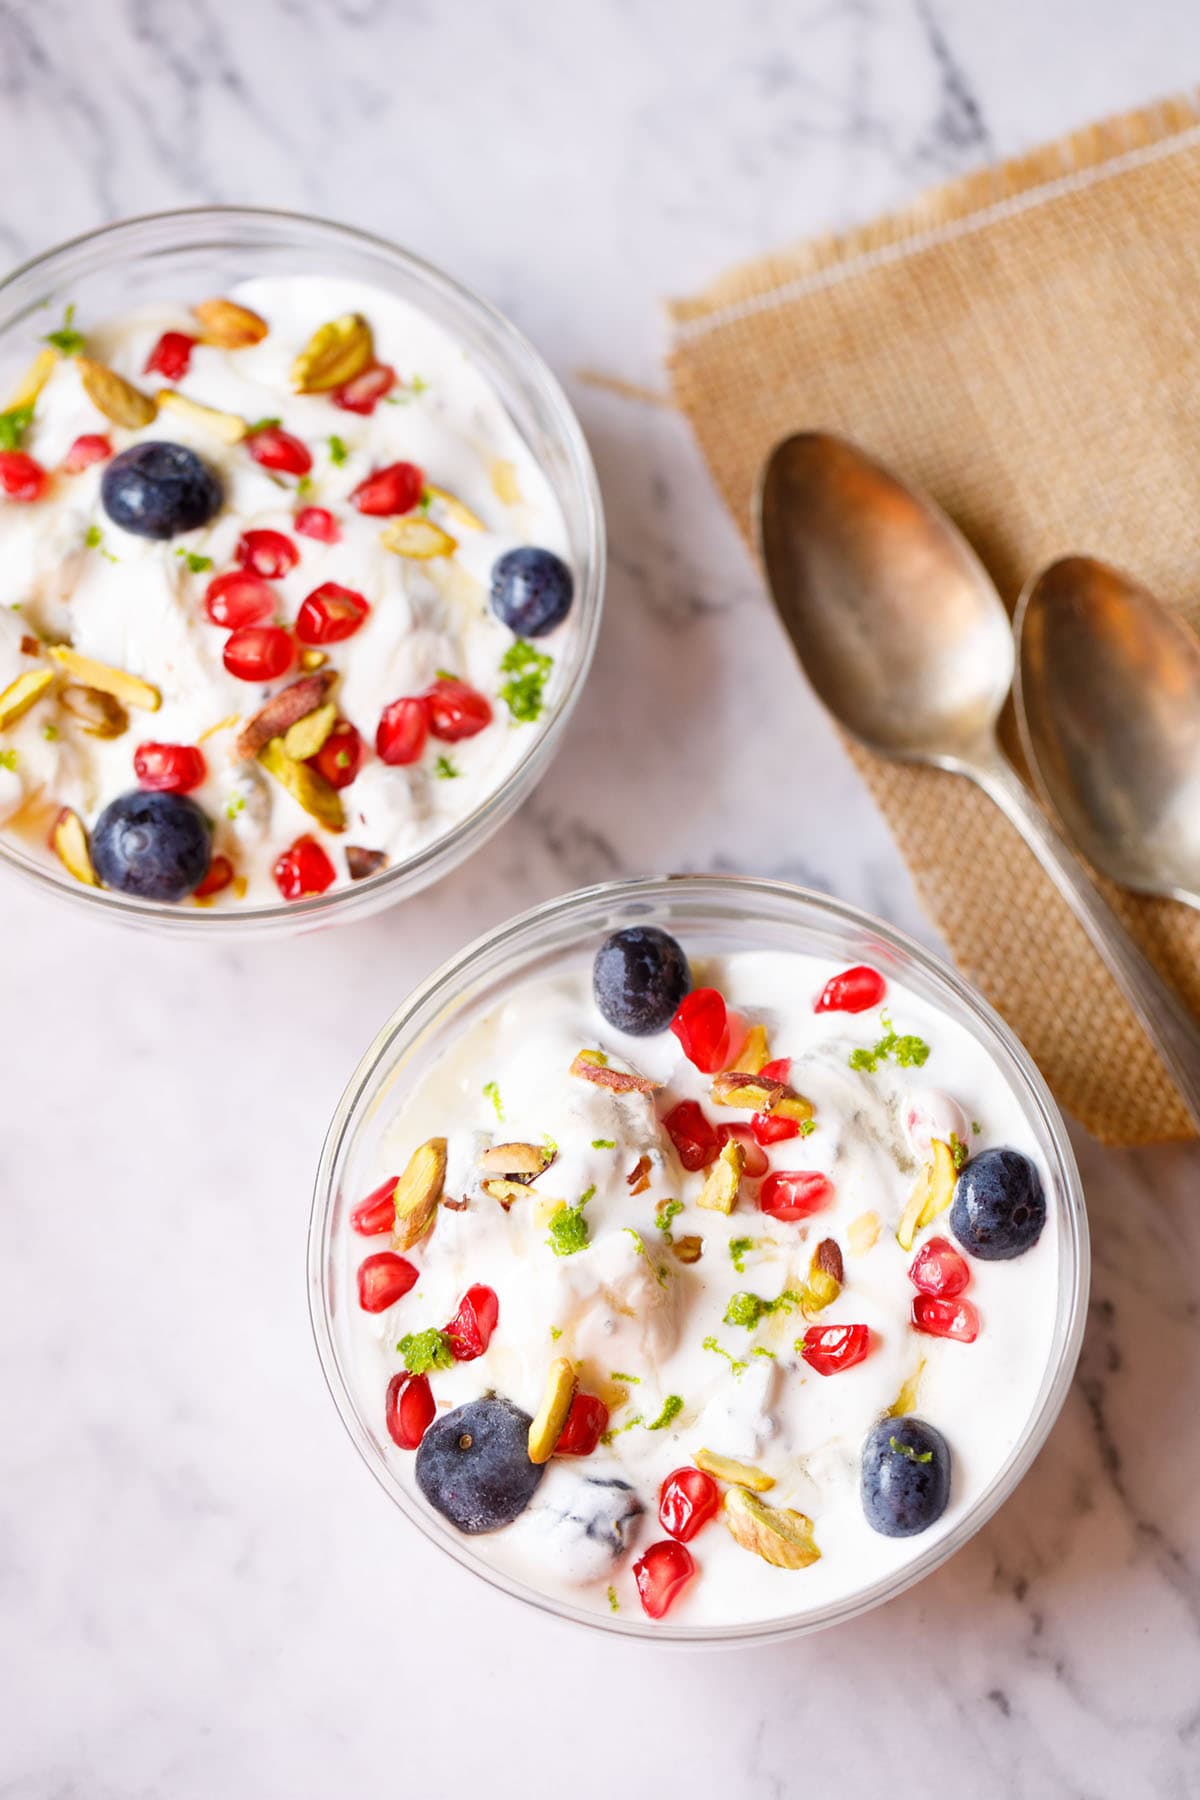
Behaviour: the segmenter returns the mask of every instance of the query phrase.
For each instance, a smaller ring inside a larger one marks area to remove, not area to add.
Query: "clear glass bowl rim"
[[[337,1106],[323,1146],[314,1188],[308,1247],[309,1316],[324,1378],[346,1431],[378,1483],[426,1538],[488,1584],[546,1614],[619,1637],[703,1648],[778,1642],[844,1622],[890,1600],[938,1568],[977,1533],[1016,1489],[1046,1441],[1069,1391],[1082,1342],[1089,1289],[1090,1245],[1082,1183],[1062,1117],[1039,1071],[1011,1029],[953,968],[906,934],[847,902],[790,883],[754,877],[673,875],[597,884],[542,903],[478,938],[432,973],[392,1015],[361,1058]],[[985,1046],[1007,1051],[1024,1086],[1023,1098],[1040,1120],[1052,1150],[1052,1177],[1063,1200],[1059,1247],[1071,1277],[1069,1298],[1055,1322],[1057,1362],[1010,1457],[956,1527],[912,1563],[869,1588],[808,1615],[729,1626],[672,1626],[669,1621],[650,1622],[626,1613],[602,1616],[557,1600],[476,1559],[448,1527],[443,1537],[381,1462],[360,1426],[338,1362],[325,1277],[339,1174],[361,1116],[372,1111],[378,1083],[417,1020],[421,1030],[445,1019],[480,965],[549,925],[600,914],[631,901],[639,906],[639,919],[685,895],[700,902],[741,901],[752,924],[755,899],[795,906],[797,927],[814,915],[864,933],[915,965],[936,986],[942,984],[969,1014]]]
[[[65,880],[15,850],[0,837],[0,864],[64,901],[104,912],[117,922],[191,935],[246,936],[273,929],[294,932],[378,910],[438,880],[474,852],[521,804],[547,769],[585,683],[599,631],[605,582],[606,548],[603,506],[598,480],[583,430],[564,391],[538,351],[492,303],[434,265],[375,233],[331,220],[280,209],[233,206],[204,206],[141,214],[81,233],[32,257],[0,279],[0,308],[23,284],[58,282],[77,262],[83,269],[95,253],[116,258],[186,249],[252,249],[252,228],[294,230],[297,243],[363,249],[409,273],[434,296],[475,315],[496,337],[515,382],[538,395],[550,415],[583,502],[583,556],[585,575],[576,595],[577,632],[570,671],[539,738],[502,784],[451,830],[378,876],[307,899],[234,909],[194,908],[128,898]],[[30,293],[25,311],[41,303]]]

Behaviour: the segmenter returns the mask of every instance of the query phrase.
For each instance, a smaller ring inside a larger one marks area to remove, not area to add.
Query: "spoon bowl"
[[[802,432],[778,444],[767,463],[759,495],[760,541],[775,601],[812,685],[830,712],[859,739],[882,755],[955,767],[990,739],[1013,677],[1013,643],[1007,612],[977,555],[945,514],[851,444],[830,435]]]
[[[1042,794],[1091,863],[1119,884],[1141,892],[1176,897],[1200,908],[1200,640],[1173,611],[1129,576],[1090,557],[1074,556],[1056,561],[1027,586],[1018,611],[1018,713],[1026,754]]]

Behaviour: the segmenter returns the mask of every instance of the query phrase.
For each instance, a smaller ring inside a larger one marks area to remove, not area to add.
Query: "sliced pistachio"
[[[701,1449],[693,1454],[693,1461],[698,1468],[720,1480],[759,1492],[769,1491],[775,1484],[775,1478],[756,1466],[722,1456],[705,1448]]]
[[[199,302],[192,309],[201,326],[201,340],[208,345],[229,349],[248,347],[265,339],[270,331],[267,323],[260,315],[248,308],[223,297],[217,297]]]
[[[366,369],[374,360],[374,345],[370,325],[361,314],[350,312],[319,327],[293,362],[291,374],[294,388],[301,393],[325,392],[341,386]]]
[[[202,743],[222,732],[236,727],[240,722],[240,714],[228,715],[207,728],[198,735],[197,742]]]
[[[534,1191],[529,1182],[505,1177],[491,1177],[480,1180],[481,1190],[498,1201],[506,1213],[516,1201],[528,1198]],[[555,1210],[562,1202],[556,1201],[554,1205]]]
[[[677,1260],[686,1265],[693,1265],[700,1260],[703,1252],[703,1238],[696,1235],[685,1235],[674,1238],[670,1247]]]
[[[396,1185],[394,1197],[395,1212],[394,1245],[400,1252],[412,1248],[430,1228],[444,1187],[447,1158],[447,1143],[445,1138],[431,1138],[414,1152]]]
[[[900,1220],[896,1234],[900,1246],[907,1251],[911,1248],[918,1230],[922,1229],[951,1204],[957,1173],[949,1146],[939,1140],[932,1140],[931,1158],[923,1165]]]
[[[456,522],[468,529],[482,531],[486,529],[484,523],[467,505],[446,489],[427,481],[424,490],[442,504]]]
[[[497,458],[490,465],[490,479],[493,491],[502,503],[509,506],[515,506],[521,503],[522,497],[515,465],[510,460]]]
[[[48,654],[76,683],[112,695],[125,706],[151,712],[157,711],[161,704],[161,695],[158,689],[140,678],[127,672],[101,663],[79,653],[65,645],[49,646]]]
[[[759,1022],[750,1028],[746,1041],[738,1055],[738,1066],[740,1070],[755,1075],[759,1074],[763,1068],[771,1059],[766,1028]]]
[[[107,366],[87,357],[80,356],[75,359],[85,392],[101,413],[113,423],[131,429],[139,429],[152,423],[157,415],[157,403]]]
[[[553,1360],[548,1371],[539,1410],[531,1422],[528,1437],[528,1459],[535,1464],[543,1464],[549,1460],[560,1437],[570,1409],[576,1386],[574,1367],[568,1359],[561,1357]]]
[[[555,1159],[556,1152],[547,1145],[537,1145],[525,1142],[510,1142],[490,1146],[479,1158],[478,1166],[488,1175],[497,1175],[532,1181],[543,1173]]]
[[[171,388],[163,388],[155,396],[160,409],[165,409],[190,422],[199,429],[229,445],[240,443],[247,435],[247,421],[235,414],[207,406]]]
[[[7,411],[34,405],[44,389],[61,359],[60,352],[51,345],[38,352],[22,377],[8,402]]]
[[[81,884],[96,887],[100,885],[92,863],[86,829],[76,813],[64,807],[58,814],[52,833],[52,846],[66,869]]]
[[[302,668],[309,672],[319,670],[327,665],[329,661],[327,653],[312,647],[303,649],[300,656],[300,663]]]
[[[455,538],[427,518],[416,515],[406,515],[391,521],[381,534],[380,540],[384,548],[395,554],[411,559],[428,560],[450,555],[458,548]]]
[[[21,718],[44,694],[54,680],[53,670],[39,668],[25,671],[0,691],[0,729],[7,728]]]
[[[731,1138],[723,1147],[717,1159],[709,1168],[697,1203],[700,1207],[728,1214],[732,1212],[736,1203],[745,1161],[745,1150],[737,1140]]]
[[[284,752],[294,760],[302,762],[316,756],[328,738],[338,717],[337,703],[328,702],[300,719],[289,728],[284,737]]]
[[[735,1486],[726,1491],[723,1507],[725,1522],[736,1542],[775,1567],[792,1570],[805,1568],[820,1558],[820,1552],[814,1540],[812,1521],[804,1514],[788,1509],[770,1507],[745,1487]]]
[[[795,1092],[791,1092],[775,1102],[770,1110],[774,1115],[788,1119],[800,1124],[806,1123],[814,1117],[815,1107],[805,1096]]]
[[[825,1238],[818,1243],[811,1259],[809,1271],[801,1296],[802,1311],[808,1315],[822,1310],[839,1297],[844,1279],[844,1264],[840,1248],[834,1238]]]
[[[344,831],[346,823],[343,805],[337,790],[315,769],[288,756],[282,737],[273,737],[258,753],[258,761],[292,796],[303,809],[327,829],[336,832]]]
[[[787,1084],[739,1069],[716,1074],[713,1079],[711,1092],[714,1102],[719,1105],[767,1111],[790,1092]]]
[[[86,734],[102,739],[110,739],[120,736],[128,729],[129,717],[127,710],[113,693],[96,688],[67,683],[59,695],[59,701],[65,711],[75,719]]]
[[[385,852],[348,844],[345,850],[345,855],[350,878],[354,881],[366,879],[386,866],[388,858]]]
[[[272,697],[245,723],[237,742],[238,754],[247,759],[257,755],[272,738],[283,738],[293,725],[318,709],[325,703],[336,679],[334,671],[312,673],[294,682]]]
[[[921,1358],[913,1372],[908,1376],[901,1387],[895,1401],[889,1409],[887,1416],[894,1417],[904,1417],[915,1411],[918,1400],[920,1384],[925,1365],[925,1359]]]

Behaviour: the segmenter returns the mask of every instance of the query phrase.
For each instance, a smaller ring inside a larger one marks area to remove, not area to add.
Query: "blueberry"
[[[428,1502],[463,1533],[476,1534],[497,1530],[511,1523],[526,1507],[545,1473],[545,1465],[534,1465],[528,1455],[529,1415],[504,1398],[487,1397],[469,1403],[435,1420],[423,1437],[416,1458],[416,1480]]]
[[[949,1498],[951,1479],[951,1453],[945,1438],[936,1428],[915,1416],[886,1417],[873,1427],[863,1446],[861,1462],[861,1498],[867,1522],[876,1532],[889,1537],[907,1537],[926,1531],[943,1514]]]
[[[534,638],[550,633],[567,616],[573,600],[573,576],[567,565],[551,551],[533,546],[523,546],[504,553],[493,566],[491,577],[491,607],[497,617],[519,637]]]
[[[190,798],[169,792],[135,790],[115,798],[102,812],[92,832],[91,851],[96,872],[104,886],[139,898],[160,901],[179,901],[193,891],[207,873],[211,858],[211,833],[204,815]]]
[[[593,989],[597,1005],[607,1023],[622,1031],[639,1037],[664,1030],[692,985],[688,962],[678,942],[666,932],[653,926],[634,926],[613,933],[601,946],[594,960]]]
[[[1034,1163],[1018,1150],[994,1147],[979,1153],[964,1166],[957,1180],[950,1215],[950,1227],[964,1250],[982,1260],[1008,1260],[1023,1254],[1037,1242],[1046,1221],[1046,1203],[1040,1176]]]
[[[101,483],[101,500],[108,517],[121,528],[139,537],[160,540],[206,525],[221,508],[224,494],[216,474],[190,448],[169,442],[145,440],[122,451],[106,466]]]

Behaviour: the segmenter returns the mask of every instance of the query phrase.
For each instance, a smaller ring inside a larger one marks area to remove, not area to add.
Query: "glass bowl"
[[[576,584],[573,630],[563,651],[563,681],[527,756],[479,806],[441,837],[371,878],[305,900],[220,909],[142,901],[77,884],[53,858],[0,835],[0,865],[34,880],[41,888],[123,923],[149,925],[181,933],[226,936],[272,929],[292,932],[370,913],[416,892],[464,861],[516,810],[548,766],[586,679],[600,623],[605,567],[604,515],[595,471],[579,422],[556,379],[526,339],[490,304],[432,266],[383,239],[333,222],[269,210],[216,207],[156,214],[116,223],[68,242],[33,259],[0,281],[0,362],[14,378],[29,363],[29,345],[72,303],[83,317],[100,320],[145,303],[148,293],[171,297],[222,292],[247,276],[313,273],[360,277],[420,307],[458,339],[491,382],[554,491],[566,523]]]
[[[681,876],[596,886],[544,904],[480,939],[437,971],[405,1001],[367,1050],[344,1092],[326,1138],[316,1181],[309,1240],[308,1277],[311,1318],[325,1379],[349,1435],[375,1478],[419,1531],[489,1583],[543,1611],[618,1636],[697,1645],[729,1645],[781,1639],[839,1623],[889,1599],[937,1568],[978,1531],[1015,1488],[1041,1448],[1066,1396],[1080,1349],[1088,1290],[1089,1250],[1085,1209],[1078,1173],[1060,1114],[1032,1061],[1007,1026],[948,966],[894,929],[837,900],[786,884],[738,877]],[[365,1412],[353,1383],[357,1300],[345,1250],[348,1209],[378,1182],[374,1155],[383,1133],[439,1052],[519,981],[590,961],[605,934],[635,923],[655,923],[679,936],[693,958],[749,949],[809,952],[848,965],[868,960],[964,1026],[985,1046],[1018,1100],[1049,1172],[1048,1203],[1056,1218],[1060,1250],[1057,1310],[1047,1367],[1025,1427],[1003,1466],[954,1528],[876,1584],[816,1610],[730,1627],[680,1625],[588,1611],[528,1586],[491,1566],[398,1476],[402,1456],[384,1431],[381,1405]]]

